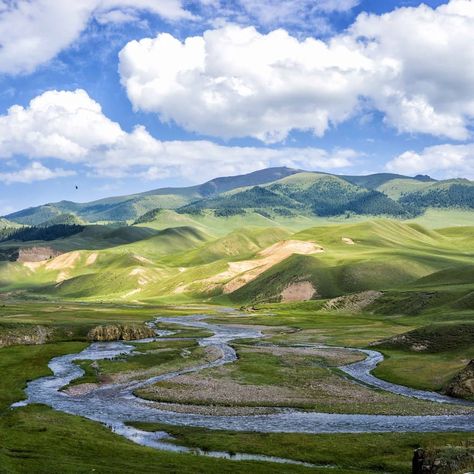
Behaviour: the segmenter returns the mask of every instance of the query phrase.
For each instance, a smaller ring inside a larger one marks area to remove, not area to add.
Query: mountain
[[[107,198],[85,203],[77,203],[70,201],[62,201],[30,208],[9,214],[6,218],[15,222],[28,225],[38,225],[58,217],[64,214],[72,214],[85,221],[92,223],[104,221],[121,221],[134,220],[147,212],[157,208],[176,209],[191,202],[239,187],[257,185],[267,183],[298,172],[299,171],[284,167],[261,170],[243,175],[217,178],[197,186],[178,188],[163,188],[136,194]]]
[[[174,210],[179,214],[193,216],[206,213],[218,217],[226,217],[256,213],[265,218],[305,216],[311,218],[344,215],[366,215],[408,218],[421,214],[430,208],[451,208],[474,209],[474,183],[466,179],[437,181],[427,176],[409,177],[397,174],[381,173],[364,176],[338,175],[280,167],[266,169],[243,175],[216,178],[201,185],[179,188],[163,188],[132,195],[113,197],[86,203],[63,201],[25,209],[5,216],[9,221],[25,225],[40,225],[127,222],[142,224],[155,221],[163,210]]]
[[[398,179],[411,181],[420,183],[425,182],[434,182],[437,181],[428,176],[424,175],[418,175],[413,178],[397,174],[389,173],[378,173],[364,176],[343,175],[342,178],[356,185],[364,187],[368,189],[372,189],[379,190],[380,187],[391,181],[398,180]]]
[[[4,218],[0,217],[0,229],[4,229],[11,228],[19,227],[19,224],[8,220]]]
[[[193,300],[245,304],[250,302],[329,298],[365,291],[372,292],[415,285],[424,294],[428,285],[440,286],[445,282],[463,286],[455,297],[463,307],[470,304],[473,246],[471,221],[474,214],[474,183],[464,179],[437,181],[425,176],[410,177],[392,174],[377,174],[365,176],[344,176],[284,168],[272,168],[240,176],[217,178],[201,185],[185,188],[164,188],[130,196],[114,197],[88,203],[60,202],[19,211],[0,221],[0,291],[50,298],[82,298],[94,300],[184,301]]]
[[[338,176],[318,173],[300,172],[265,185],[236,189],[209,199],[202,200],[183,207],[180,211],[192,213],[198,212],[204,209],[212,209],[219,215],[231,215],[249,210],[266,213],[266,215],[276,214],[289,216],[299,214],[322,216],[333,216],[351,212],[357,214],[408,216],[409,212],[399,204],[380,192],[355,185]]]
[[[474,208],[474,183],[466,179],[453,179],[434,183],[423,187],[410,193],[406,193],[400,197],[399,202],[403,205],[408,205],[419,208],[424,209],[431,207],[440,208],[448,208],[452,207],[465,208]]]

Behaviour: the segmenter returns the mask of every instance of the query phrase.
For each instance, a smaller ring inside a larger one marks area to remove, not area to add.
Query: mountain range
[[[428,208],[459,208],[472,209],[474,205],[474,183],[466,179],[435,180],[426,175],[411,177],[395,174],[383,173],[360,176],[338,175],[280,167],[261,170],[243,175],[217,178],[200,185],[178,188],[162,188],[141,193],[107,198],[85,203],[62,201],[21,210],[4,216],[7,221],[25,225],[43,225],[125,222],[135,222],[142,223],[153,220],[162,210],[173,210],[180,214],[196,215],[209,214],[220,217],[250,213],[258,213],[266,218],[303,216],[372,215],[408,218],[421,214]]]

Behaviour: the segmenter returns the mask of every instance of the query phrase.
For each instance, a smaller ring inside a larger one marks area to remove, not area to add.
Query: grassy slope
[[[212,287],[206,280],[226,271],[229,262],[259,258],[258,252],[276,242],[291,239],[316,242],[324,248],[324,252],[314,255],[294,255],[269,269],[231,296],[233,302],[263,301],[277,297],[283,288],[294,281],[309,280],[314,284],[320,296],[327,297],[369,289],[390,289],[419,281],[418,286],[440,284],[449,280],[449,274],[461,275],[469,271],[474,251],[469,229],[453,227],[440,232],[426,229],[415,223],[407,224],[392,220],[378,220],[311,227],[295,233],[284,227],[265,228],[260,225],[233,230],[235,224],[243,219],[228,218],[233,222],[226,230],[219,229],[225,236],[216,237],[212,234],[222,220],[211,216],[200,216],[196,226],[185,226],[156,230],[142,226],[107,230],[109,242],[139,240],[123,245],[110,246],[102,250],[81,251],[60,257],[54,261],[27,267],[19,263],[0,263],[0,286],[5,291],[26,289],[40,294],[66,298],[123,299],[200,300],[211,297],[219,297],[221,284],[225,283],[225,277]],[[85,231],[91,241],[104,236],[96,226]],[[69,246],[79,245],[86,238],[80,234],[69,239]],[[342,238],[351,238],[355,245],[347,245]],[[103,279],[104,271],[109,277]]]
[[[464,433],[440,434],[398,434],[394,433],[374,434],[346,434],[324,435],[284,434],[235,433],[227,431],[213,431],[205,429],[154,424],[136,423],[137,427],[148,430],[168,430],[176,439],[175,444],[189,446],[196,446],[206,450],[219,450],[241,452],[263,453],[274,456],[290,456],[291,458],[322,465],[333,465],[345,472],[363,472],[410,473],[410,462],[414,447],[437,445],[441,443],[456,445],[465,442],[468,436]]]
[[[375,189],[385,194],[392,199],[397,200],[403,195],[421,190],[431,185],[433,182],[425,181],[421,181],[413,179],[402,178],[398,178],[387,181],[380,185]]]
[[[464,231],[460,227],[458,233],[453,229],[449,237],[439,233],[425,229],[415,224],[406,225],[396,221],[380,220],[367,223],[316,227],[294,234],[292,238],[315,241],[325,249],[324,253],[313,256],[294,256],[267,271],[255,280],[233,294],[233,301],[261,301],[278,295],[282,288],[293,281],[307,280],[311,281],[321,296],[326,297],[370,289],[387,289],[406,285],[424,277],[430,280],[429,274],[440,271],[459,273],[460,269],[471,268],[473,244],[462,238]],[[350,246],[343,242],[341,238],[351,238],[355,244]],[[443,282],[443,272],[438,280]]]

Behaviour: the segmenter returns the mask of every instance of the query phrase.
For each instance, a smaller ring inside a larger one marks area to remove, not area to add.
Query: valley
[[[154,469],[188,472],[310,472],[410,473],[412,453],[418,446],[442,454],[448,445],[467,450],[474,431],[474,391],[471,362],[474,358],[474,214],[472,201],[460,203],[458,185],[468,197],[472,181],[438,182],[425,177],[410,178],[390,175],[343,177],[285,169],[272,169],[249,175],[214,180],[199,187],[176,191],[182,201],[154,201],[173,193],[169,190],[145,194],[155,208],[135,207],[140,214],[122,214],[123,198],[112,198],[103,204],[100,222],[81,206],[34,208],[8,216],[2,221],[0,249],[0,364],[4,381],[0,389],[0,465],[8,472],[52,472],[149,472]],[[117,206],[115,215],[105,213],[109,206]]]

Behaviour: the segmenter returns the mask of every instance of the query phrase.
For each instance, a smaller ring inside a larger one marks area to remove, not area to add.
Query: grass
[[[342,434],[320,435],[270,433],[266,434],[208,430],[203,428],[179,427],[159,424],[133,423],[136,428],[151,431],[165,430],[175,437],[175,444],[210,450],[255,453],[289,458],[316,464],[334,466],[344,472],[363,472],[410,473],[413,450],[421,446],[432,446],[463,443],[471,436],[465,433],[452,433],[448,434],[426,433],[415,434],[409,433],[358,434]]]
[[[469,360],[474,357],[474,348],[472,345],[466,350],[459,350],[434,354],[416,354],[400,351],[384,349],[381,351],[385,357],[385,361],[376,368],[373,373],[378,377],[399,384],[425,390],[438,391],[442,391],[445,386],[460,370],[464,368]]]
[[[268,327],[268,332],[272,328],[270,341],[279,344],[310,343],[321,343],[354,347],[369,347],[373,342],[392,338],[396,342],[399,335],[408,335],[409,341],[426,343],[429,338],[432,342],[431,349],[427,351],[416,351],[402,345],[385,343],[374,348],[382,351],[386,358],[375,370],[374,374],[383,379],[396,383],[427,390],[442,391],[447,382],[474,357],[474,348],[472,336],[465,328],[472,329],[473,311],[455,311],[449,307],[450,302],[459,298],[458,290],[454,289],[453,293],[448,293],[438,300],[438,305],[427,305],[414,315],[399,314],[404,311],[405,306],[399,304],[398,311],[387,310],[389,304],[396,308],[400,300],[390,293],[387,302],[376,303],[375,308],[385,308],[385,312],[394,314],[371,314],[367,313],[355,314],[326,313],[321,310],[321,304],[317,302],[286,304],[273,304],[261,305],[259,311],[252,312],[245,319],[248,324],[256,324]],[[411,295],[412,304],[416,306],[416,302]],[[274,316],[263,315],[269,312]],[[406,294],[401,299],[406,300]]]
[[[34,346],[14,346],[0,349],[0,371],[2,374],[2,383],[0,386],[0,413],[4,413],[11,404],[25,398],[23,390],[27,381],[42,376],[49,375],[50,371],[47,366],[49,362],[53,357],[70,353],[74,353],[79,351],[86,347],[87,343],[75,342],[63,343],[49,344]]]
[[[456,407],[448,407],[399,396],[366,388],[360,385],[355,385],[340,371],[334,367],[358,360],[360,356],[341,350],[336,351],[330,350],[304,354],[295,350],[285,349],[281,352],[273,348],[236,344],[238,359],[235,363],[222,367],[200,371],[199,375],[161,382],[137,391],[138,395],[144,398],[161,402],[195,405],[233,407],[291,407],[329,413],[396,414],[400,415],[415,414],[444,414],[457,412]],[[200,381],[205,380],[204,386]]]
[[[51,472],[77,473],[88,472],[131,472],[144,473],[160,471],[167,472],[199,473],[228,472],[242,473],[253,472],[307,472],[304,467],[264,463],[236,462],[209,459],[188,455],[161,452],[138,446],[114,434],[100,425],[81,418],[59,413],[42,406],[32,406],[11,411],[7,409],[10,403],[22,398],[22,389],[28,379],[49,373],[46,364],[52,356],[79,351],[85,344],[74,342],[27,347],[22,346],[0,349],[0,360],[3,380],[0,403],[3,412],[0,418],[0,464],[7,473],[34,472],[42,473]],[[243,452],[279,456],[322,464],[337,465],[336,469],[322,469],[314,471],[341,473],[392,472],[408,472],[412,451],[417,446],[456,444],[469,438],[468,434],[439,434],[327,435],[269,434],[217,432],[200,429],[141,425],[140,428],[157,429],[166,428],[182,445],[234,452]]]
[[[7,262],[0,263],[0,288],[6,291],[65,300],[150,302],[148,303],[207,301],[222,303],[230,300],[236,304],[266,301],[278,301],[282,288],[296,281],[311,281],[320,297],[332,297],[368,289],[385,290],[399,288],[411,283],[424,287],[447,283],[463,284],[471,281],[474,246],[463,228],[452,228],[439,232],[425,228],[416,223],[385,219],[326,222],[305,218],[301,227],[266,218],[259,214],[218,218],[208,213],[194,216],[172,215],[168,211],[157,215],[168,223],[167,228],[151,228],[140,226],[108,230],[109,247],[94,250],[93,242],[106,237],[89,229],[91,244],[83,242],[82,249],[49,262],[32,266]],[[223,286],[233,277],[227,273],[230,262],[260,258],[259,252],[275,243],[290,239],[313,241],[322,246],[325,251],[315,256],[294,255],[268,269],[248,284],[229,296],[223,295]],[[351,238],[356,245],[347,245],[342,238]],[[459,275],[451,283],[449,275]],[[76,248],[82,248],[78,240]]]
[[[138,345],[137,350],[134,354],[119,356],[113,359],[105,359],[94,363],[89,361],[79,361],[79,365],[86,371],[85,376],[75,380],[71,385],[78,385],[82,383],[89,382],[97,383],[103,381],[110,381],[114,375],[133,374],[133,379],[139,379],[173,371],[183,367],[188,367],[203,361],[206,355],[205,350],[197,345],[195,341],[164,341],[157,348],[157,344],[151,347],[146,345]]]
[[[402,338],[398,337],[392,338],[382,342],[379,347],[385,348],[400,349],[415,352],[419,351],[431,353],[440,353],[465,350],[465,356],[473,345],[474,337],[474,322],[472,323],[448,323],[425,326],[415,329],[404,334]]]
[[[42,406],[32,406],[11,411],[8,405],[24,398],[23,389],[28,380],[50,373],[46,363],[56,355],[79,352],[86,344],[81,338],[87,328],[104,323],[135,323],[149,320],[158,315],[188,314],[192,312],[211,312],[205,307],[189,309],[160,306],[77,303],[38,301],[24,302],[7,300],[0,309],[0,320],[10,328],[18,323],[21,327],[38,324],[63,328],[61,339],[70,330],[78,340],[30,346],[14,346],[0,349],[0,368],[2,372],[2,383],[0,387],[0,472],[91,472],[169,472],[307,472],[304,467],[263,463],[234,462],[161,452],[138,446],[114,434],[100,425],[81,418],[59,413]],[[469,438],[470,434],[299,435],[215,432],[199,429],[170,427],[169,431],[183,444],[208,449],[274,455],[324,464],[338,465],[335,469],[320,468],[312,472],[407,472],[413,449],[418,446],[456,444]],[[361,314],[357,315],[322,313],[320,301],[282,305],[264,305],[263,310],[244,317],[216,315],[215,320],[233,323],[265,325],[270,336],[268,341],[283,344],[306,341],[363,347],[377,339],[410,331],[441,315],[455,321],[473,316],[459,311],[445,314],[443,309],[424,311],[418,316]],[[232,378],[242,384],[302,386],[305,380],[339,376],[331,371],[330,361],[317,358],[284,358],[254,353],[252,345],[241,344],[237,346],[240,357],[238,364],[227,367]],[[136,344],[138,350],[146,354],[111,361],[101,361],[99,374],[108,377],[129,371],[166,370],[180,364],[189,365],[189,358],[181,357],[182,349],[195,350],[193,341],[174,341]],[[395,381],[403,375],[403,368],[411,363],[412,375],[406,382],[416,387],[415,380],[429,379],[430,367],[445,375],[452,372],[457,355],[450,349],[442,353],[430,354],[400,352],[399,359],[392,355],[379,368],[391,368],[393,372],[386,376]],[[367,405],[351,406],[347,403],[333,404],[332,411],[367,411]],[[200,331],[172,325],[171,329],[179,331],[175,336],[203,336]],[[328,409],[328,403],[320,400],[313,403],[314,409]],[[89,372],[90,381],[96,381],[98,372]],[[391,400],[393,410],[399,398],[394,396]],[[373,405],[374,411],[385,409],[380,405]],[[263,315],[269,312],[274,316]]]
[[[25,472],[44,473],[56,472],[67,473],[84,473],[93,471],[100,473],[126,473],[130,472],[143,473],[156,472],[213,473],[284,472],[306,472],[305,467],[272,465],[261,462],[238,462],[202,458],[191,455],[162,452],[136,445],[117,435],[101,425],[82,418],[60,413],[43,406],[35,405],[12,410],[8,408],[12,402],[24,399],[23,388],[28,380],[50,374],[47,364],[52,357],[81,350],[86,344],[71,341],[70,343],[56,343],[39,346],[18,346],[0,349],[0,367],[2,374],[2,383],[0,387],[0,473],[21,473]]]

